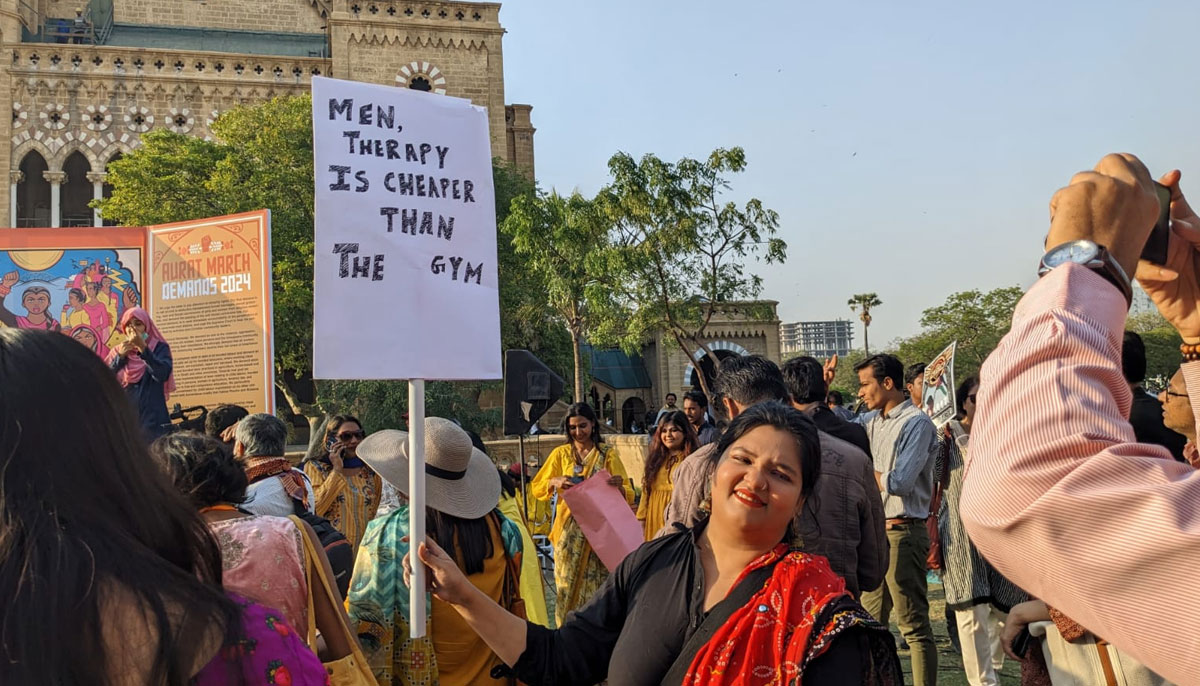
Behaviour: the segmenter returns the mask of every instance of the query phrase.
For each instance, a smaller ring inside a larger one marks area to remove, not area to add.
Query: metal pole
[[[425,456],[424,451],[425,393],[424,380],[410,380],[409,385],[409,503],[411,571],[410,604],[410,637],[415,639],[426,635],[426,579],[425,568],[416,555],[420,543],[425,541]]]
[[[525,458],[524,436],[522,433],[519,437],[520,483],[522,495],[522,517],[527,520],[528,518],[528,505],[526,491]]]

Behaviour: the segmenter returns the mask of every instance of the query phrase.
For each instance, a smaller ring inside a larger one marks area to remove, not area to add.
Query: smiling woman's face
[[[733,443],[722,457],[714,475],[712,493],[712,517],[738,529],[751,530],[756,536],[775,535],[781,540],[803,502],[800,452],[796,437],[789,432],[765,425],[752,429]]]

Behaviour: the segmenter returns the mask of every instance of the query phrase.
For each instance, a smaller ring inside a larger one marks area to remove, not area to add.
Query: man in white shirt
[[[284,455],[286,445],[287,427],[280,419],[272,415],[259,413],[247,416],[238,423],[235,433],[234,454],[242,464],[250,482],[247,492],[247,500],[241,507],[256,515],[286,516],[296,514],[297,506],[311,513],[316,499],[309,479],[303,472],[294,468]]]

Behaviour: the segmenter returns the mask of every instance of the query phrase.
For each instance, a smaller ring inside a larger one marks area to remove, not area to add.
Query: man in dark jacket
[[[827,392],[823,367],[814,357],[802,356],[790,359],[780,368],[793,406],[810,415],[820,430],[859,447],[869,459],[871,455],[870,444],[866,431],[861,425],[848,422],[840,417],[824,404]]]
[[[1122,354],[1122,365],[1123,375],[1132,392],[1133,400],[1129,419],[1138,442],[1160,445],[1167,448],[1177,461],[1184,461],[1183,452],[1186,438],[1164,426],[1162,406],[1158,399],[1146,392],[1142,385],[1146,374],[1146,356],[1144,343],[1139,335],[1132,331],[1125,331],[1124,336]]]
[[[786,361],[781,370],[793,407],[811,417],[820,431],[822,455],[821,472],[811,503],[804,507],[812,510],[812,516],[800,517],[798,532],[806,551],[826,556],[835,570],[846,579],[848,587],[856,594],[878,588],[887,569],[889,545],[886,535],[882,503],[875,480],[873,462],[868,451],[869,443],[864,429],[838,418],[824,403],[826,391],[822,365],[813,358],[805,356]]]

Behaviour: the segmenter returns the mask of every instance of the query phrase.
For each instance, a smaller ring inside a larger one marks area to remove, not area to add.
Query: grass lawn
[[[967,686],[968,682],[962,667],[961,657],[950,642],[945,619],[945,608],[943,587],[939,584],[929,583],[930,614],[938,650],[938,676],[937,683],[941,686]],[[1018,663],[1006,657],[1000,680],[1001,686],[1017,686],[1020,682],[1020,669]],[[899,654],[907,683],[913,683],[909,650],[900,650]],[[897,627],[894,623],[890,628],[899,646],[900,636]]]

